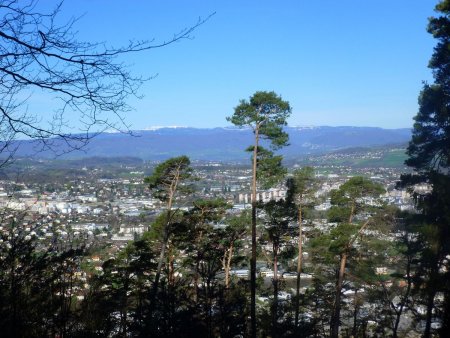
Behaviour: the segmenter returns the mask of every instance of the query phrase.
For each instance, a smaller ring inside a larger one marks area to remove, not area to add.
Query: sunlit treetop
[[[285,101],[273,91],[269,92],[265,91],[258,91],[248,100],[241,100],[238,106],[236,107],[232,116],[226,119],[238,127],[250,127],[253,131],[263,138],[271,141],[271,146],[276,149],[288,144],[288,135],[283,130],[283,126],[287,126],[287,119],[290,115],[292,110],[290,106],[289,102]]]

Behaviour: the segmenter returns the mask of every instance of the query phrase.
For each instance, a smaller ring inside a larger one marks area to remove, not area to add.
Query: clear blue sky
[[[62,14],[77,16],[85,14],[76,25],[80,40],[103,41],[115,46],[125,45],[129,39],[155,39],[155,43],[170,39],[173,34],[214,12],[214,16],[194,32],[192,40],[185,40],[167,47],[129,56],[125,61],[134,64],[133,71],[148,76],[159,75],[141,88],[144,99],[130,102],[135,109],[126,118],[134,130],[157,125],[171,125],[201,127],[228,126],[225,117],[231,115],[240,98],[247,98],[258,90],[274,90],[291,103],[293,113],[289,121],[289,125],[332,125],[378,126],[388,128],[411,127],[417,110],[417,99],[423,80],[432,81],[431,71],[426,67],[436,41],[426,32],[427,18],[433,15],[437,0],[340,0],[291,0],[281,1],[255,0],[213,1],[209,0],[147,1],[67,0],[63,5]]]

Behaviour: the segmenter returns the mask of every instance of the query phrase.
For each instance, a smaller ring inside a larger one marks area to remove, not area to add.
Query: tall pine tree
[[[252,210],[252,253],[250,265],[251,295],[251,336],[256,338],[256,220],[257,198],[257,183],[262,184],[264,186],[269,186],[284,176],[285,171],[281,164],[281,156],[275,156],[272,151],[267,150],[260,145],[261,140],[267,140],[274,150],[288,144],[288,134],[284,132],[282,128],[287,124],[286,120],[291,115],[291,109],[290,105],[274,92],[258,91],[251,97],[249,101],[241,100],[239,105],[235,109],[234,114],[226,120],[239,127],[248,127],[252,129],[254,136],[254,144],[246,150],[253,152],[252,161],[252,192],[251,196]]]
[[[434,80],[432,84],[425,83],[419,97],[419,110],[415,118],[413,133],[407,152],[408,158],[405,163],[414,169],[414,174],[402,176],[402,183],[414,190],[414,185],[418,183],[427,183],[431,189],[430,193],[421,194],[415,193],[417,207],[421,214],[424,225],[423,230],[420,234],[423,241],[427,243],[428,248],[422,252],[425,263],[422,289],[428,289],[426,304],[427,310],[424,337],[431,337],[432,315],[437,284],[445,293],[444,322],[443,332],[450,329],[449,313],[450,309],[450,277],[448,273],[448,263],[445,258],[450,252],[450,75],[450,0],[443,0],[435,7],[440,16],[429,18],[428,32],[437,40],[429,65],[433,72]],[[442,271],[447,271],[447,276],[443,275]]]

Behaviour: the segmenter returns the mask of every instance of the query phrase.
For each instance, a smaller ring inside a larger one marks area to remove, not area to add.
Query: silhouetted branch
[[[0,139],[2,152],[8,152],[8,146],[14,139],[23,138],[37,141],[36,151],[52,151],[56,154],[83,148],[92,137],[107,129],[130,132],[123,115],[131,109],[126,100],[131,96],[139,97],[138,90],[143,83],[152,78],[133,75],[120,57],[126,54],[145,51],[163,47],[178,41],[191,38],[191,33],[209,19],[213,13],[205,19],[200,19],[192,26],[182,30],[171,38],[155,44],[153,40],[137,41],[131,40],[126,46],[118,48],[106,47],[105,43],[96,43],[77,41],[74,26],[78,19],[73,18],[63,25],[57,24],[56,20],[61,10],[61,3],[57,5],[53,11],[45,13],[36,10],[37,0],[22,1],[14,0],[0,1],[0,119],[2,123]],[[32,99],[41,99],[40,94],[56,107],[53,117],[48,121],[36,111],[28,112],[29,108],[34,109]]]

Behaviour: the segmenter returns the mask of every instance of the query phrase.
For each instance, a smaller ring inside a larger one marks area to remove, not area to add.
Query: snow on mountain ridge
[[[146,127],[140,130],[151,131],[155,131],[161,129],[175,129],[186,128],[190,128],[187,126],[178,126],[175,125],[171,126],[152,126]]]

